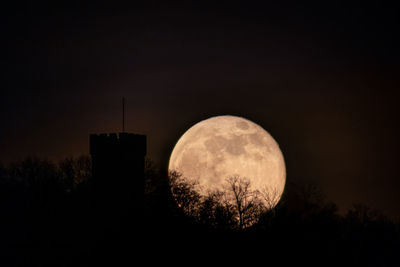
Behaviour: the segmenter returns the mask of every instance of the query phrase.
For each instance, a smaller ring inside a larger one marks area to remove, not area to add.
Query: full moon
[[[209,192],[215,190],[223,191],[226,187],[227,179],[234,176],[245,178],[249,181],[251,190],[257,190],[261,192],[274,192],[273,203],[267,203],[274,206],[278,203],[283,192],[286,179],[286,170],[283,155],[277,143],[269,133],[257,124],[245,118],[225,115],[213,117],[199,122],[187,130],[177,142],[170,157],[169,166],[169,171],[175,171],[179,173],[189,181],[198,184],[197,192],[204,196]]]

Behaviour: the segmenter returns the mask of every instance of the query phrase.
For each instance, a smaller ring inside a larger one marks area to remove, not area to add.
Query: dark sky
[[[261,125],[278,141],[286,159],[288,180],[310,180],[319,183],[329,199],[337,203],[343,212],[354,203],[363,202],[396,217],[400,215],[400,184],[398,171],[399,135],[398,118],[399,61],[399,21],[396,8],[382,2],[317,1],[313,4],[273,1],[280,4],[262,4],[250,1],[225,1],[182,5],[151,1],[140,6],[90,5],[71,1],[67,5],[24,1],[2,7],[0,25],[1,35],[2,81],[0,95],[0,160],[6,163],[31,155],[56,160],[88,153],[88,134],[103,132],[117,132],[121,130],[121,97],[126,96],[128,104],[127,131],[148,135],[148,156],[165,167],[174,144],[183,132],[195,123],[211,116],[227,114],[245,117]]]

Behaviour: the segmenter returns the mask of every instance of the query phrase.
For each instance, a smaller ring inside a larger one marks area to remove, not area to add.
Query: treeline
[[[212,192],[206,197],[199,195],[194,189],[194,185],[186,182],[178,173],[168,173],[154,164],[150,159],[145,162],[145,184],[143,200],[139,203],[131,203],[132,199],[118,196],[118,191],[111,191],[106,188],[96,191],[94,180],[91,176],[91,157],[82,156],[63,160],[57,163],[32,157],[6,165],[0,165],[0,266],[30,266],[37,258],[59,266],[115,265],[117,261],[129,260],[132,264],[138,257],[163,257],[177,261],[207,253],[203,258],[216,257],[225,262],[235,262],[251,255],[247,260],[261,259],[265,262],[299,261],[304,262],[319,261],[324,266],[328,262],[338,264],[350,263],[382,266],[397,262],[397,256],[400,246],[400,224],[363,205],[356,205],[344,215],[339,214],[335,204],[326,200],[315,184],[297,184],[289,181],[278,205],[267,205],[275,203],[274,196],[262,194],[254,198],[254,194],[248,190],[248,181],[239,177],[230,178],[231,192]],[[233,196],[237,201],[226,201]],[[110,262],[105,261],[105,256]]]
[[[274,264],[294,264],[315,263],[319,265],[337,266],[349,264],[371,266],[396,266],[399,262],[398,252],[400,251],[400,226],[399,222],[389,218],[379,211],[362,204],[356,204],[344,214],[340,213],[336,204],[326,199],[319,187],[314,183],[288,181],[282,197],[276,206],[277,196],[275,192],[256,192],[250,189],[250,182],[244,177],[228,177],[226,190],[209,192],[206,196],[200,195],[196,189],[197,184],[187,180],[180,173],[170,172],[167,179],[161,179],[163,172],[154,181],[169,181],[163,183],[169,189],[160,191],[171,193],[160,198],[151,196],[153,200],[161,200],[158,205],[166,199],[172,199],[169,203],[174,203],[167,210],[175,216],[169,221],[163,221],[174,234],[166,238],[175,238],[180,233],[178,240],[187,246],[202,250],[202,245],[193,240],[202,240],[201,244],[206,244],[210,251],[221,252],[213,255],[220,259],[222,254],[234,254],[229,257],[223,256],[221,261],[236,264],[243,263],[248,264],[254,260]],[[197,256],[184,246],[180,248],[187,254]],[[151,184],[152,178],[146,181]]]

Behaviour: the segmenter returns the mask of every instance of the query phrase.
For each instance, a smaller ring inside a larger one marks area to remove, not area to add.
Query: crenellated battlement
[[[100,155],[125,154],[127,153],[142,157],[146,155],[146,136],[144,135],[128,133],[112,133],[108,134],[90,134],[90,154],[93,156]]]

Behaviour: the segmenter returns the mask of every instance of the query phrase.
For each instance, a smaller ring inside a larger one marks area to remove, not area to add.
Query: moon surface
[[[186,131],[177,142],[170,157],[169,166],[169,171],[176,171],[188,180],[198,184],[196,191],[205,196],[208,192],[216,190],[225,191],[228,177],[237,176],[247,179],[250,183],[250,189],[262,192],[274,192],[274,201],[268,204],[275,206],[283,193],[286,179],[286,170],[283,155],[277,143],[271,135],[261,127],[250,120],[240,117],[226,115],[213,117],[199,122]]]

